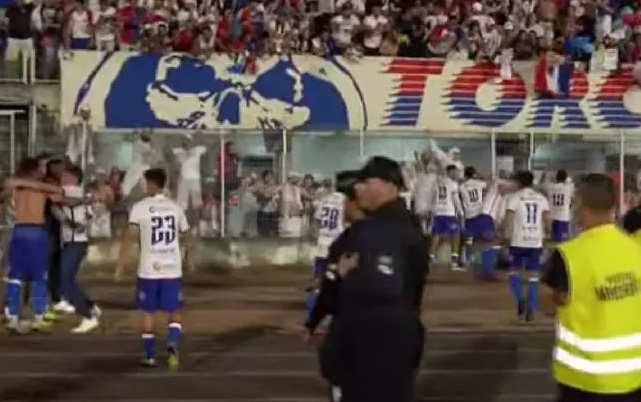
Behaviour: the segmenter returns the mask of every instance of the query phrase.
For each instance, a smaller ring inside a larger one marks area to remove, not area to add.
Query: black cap
[[[374,156],[368,160],[368,161],[359,173],[359,180],[365,180],[371,178],[376,178],[393,184],[400,188],[404,188],[404,181],[400,165],[395,160],[382,156]]]
[[[354,188],[359,179],[359,171],[353,170],[348,170],[338,172],[335,177],[336,187],[336,191],[337,191],[346,195],[349,197],[353,197],[355,192]]]

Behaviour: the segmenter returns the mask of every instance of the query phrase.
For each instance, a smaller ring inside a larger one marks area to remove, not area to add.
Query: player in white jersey
[[[306,305],[309,320],[316,305],[320,292],[321,281],[327,271],[330,246],[336,241],[345,230],[346,211],[352,211],[356,208],[354,200],[355,196],[353,193],[358,176],[358,172],[352,171],[343,171],[336,174],[336,190],[322,198],[318,206],[316,213],[316,218],[319,223],[319,230],[316,256],[314,260],[314,269],[313,284],[307,289],[308,293]],[[347,195],[351,196],[352,200],[350,201]]]
[[[516,172],[514,180],[518,190],[509,197],[504,220],[505,234],[509,240],[510,248],[510,273],[509,282],[516,304],[518,318],[523,318],[527,321],[531,321],[538,304],[538,285],[544,241],[550,226],[550,209],[547,197],[532,188],[534,179],[533,174],[528,171]],[[523,279],[520,272],[524,269],[528,272],[527,294],[524,296],[523,285]]]
[[[571,204],[574,192],[574,184],[568,178],[568,173],[564,170],[558,170],[556,176],[556,181],[545,186],[545,191],[547,195],[550,207],[552,223],[551,230],[551,241],[558,243],[568,240],[570,232],[571,212]]]
[[[487,186],[486,182],[479,179],[475,167],[468,166],[464,170],[464,181],[460,186],[460,196],[465,218],[465,232],[467,237],[465,247],[465,257],[467,264],[472,261],[474,253],[473,249],[477,223],[480,216],[483,203],[484,192]]]
[[[451,252],[450,262],[452,270],[463,270],[460,265],[459,257],[460,239],[460,220],[462,216],[462,208],[459,195],[459,187],[456,180],[457,174],[457,166],[451,165],[446,168],[446,175],[438,178],[437,187],[433,209],[432,232],[433,237],[430,247],[430,259],[435,260],[436,253],[441,242],[446,242],[450,246]]]
[[[142,314],[142,336],[145,355],[143,362],[145,366],[152,367],[156,365],[155,354],[155,337],[154,314],[160,310],[168,315],[168,365],[173,370],[178,369],[178,345],[182,332],[180,311],[183,304],[182,281],[182,265],[181,238],[188,235],[189,226],[183,209],[163,193],[167,182],[167,174],[163,169],[155,168],[144,171],[144,180],[146,197],[135,204],[131,209],[127,231],[122,242],[115,274],[116,280],[122,275],[128,257],[135,244],[139,242],[140,252],[137,275],[137,295],[138,307]]]
[[[325,261],[329,247],[333,242],[344,231],[344,221],[345,195],[339,191],[335,191],[322,198],[315,213],[315,217],[318,222],[318,231],[317,250],[314,262],[314,277],[320,276],[325,267]]]

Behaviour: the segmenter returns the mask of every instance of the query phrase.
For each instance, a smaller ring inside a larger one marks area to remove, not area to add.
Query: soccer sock
[[[514,297],[516,304],[520,303],[523,299],[523,279],[518,272],[511,272],[509,275],[509,284]]]
[[[152,333],[143,333],[142,336],[144,353],[146,359],[153,359],[155,356],[155,335]]]
[[[316,289],[310,291],[307,298],[306,305],[307,319],[309,320],[310,319],[318,298],[320,291]]]
[[[494,246],[482,252],[481,271],[485,274],[493,274],[496,268],[497,261],[500,253],[500,247]]]
[[[11,317],[18,317],[20,312],[21,296],[21,289],[22,287],[20,282],[16,280],[8,280],[6,287],[6,301],[10,318]]]
[[[535,312],[538,306],[538,289],[539,277],[529,277],[527,288],[528,286],[527,304],[528,312],[532,313]]]
[[[33,303],[34,315],[37,318],[41,318],[44,314],[46,310],[47,306],[47,284],[45,280],[41,281],[32,281],[32,299]]]
[[[177,322],[170,322],[168,326],[168,347],[177,350],[178,346],[182,333],[182,327],[181,323]]]
[[[474,239],[470,238],[466,240],[465,248],[466,263],[471,264],[474,262],[474,247],[473,240]]]

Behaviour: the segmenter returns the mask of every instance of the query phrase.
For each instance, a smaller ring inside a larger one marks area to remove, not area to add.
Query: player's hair
[[[40,161],[41,160],[49,160],[52,156],[52,154],[45,152],[41,152],[43,153],[38,154],[35,158]]]
[[[155,185],[160,189],[164,188],[167,182],[167,175],[164,169],[160,168],[152,168],[144,171],[144,176],[145,180],[149,183],[153,183]]]
[[[464,170],[464,176],[466,179],[470,179],[474,177],[476,174],[476,169],[472,166],[466,166]]]
[[[452,164],[453,165],[448,165],[446,168],[446,172],[449,173],[449,172],[457,170],[457,166]]]
[[[556,174],[556,182],[558,183],[562,183],[566,181],[568,177],[568,175],[567,171],[563,169],[559,169]]]
[[[578,188],[578,194],[581,201],[581,205],[591,210],[601,212],[609,212],[615,207],[617,191],[614,181],[606,175],[598,173],[593,173],[585,175],[580,181]]]
[[[532,172],[525,170],[521,171],[516,172],[514,176],[514,180],[518,183],[520,187],[532,187],[534,183],[534,176]]]
[[[17,175],[22,176],[27,176],[39,171],[39,161],[37,158],[29,157],[25,157],[20,161],[19,166],[17,171]]]
[[[78,183],[81,183],[83,180],[83,172],[81,167],[77,165],[73,165],[66,166],[65,171],[75,177]]]
[[[63,165],[64,165],[64,160],[57,158],[51,158],[53,159],[48,159],[46,165],[46,176],[49,177],[53,176],[53,174],[52,170],[54,166]]]

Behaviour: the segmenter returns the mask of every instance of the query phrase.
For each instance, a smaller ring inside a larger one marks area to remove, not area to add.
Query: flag
[[[534,90],[539,96],[550,97],[565,97],[569,96],[570,90],[570,85],[573,69],[572,63],[567,61],[561,64],[550,64],[547,56],[543,54],[540,58],[534,72]]]

